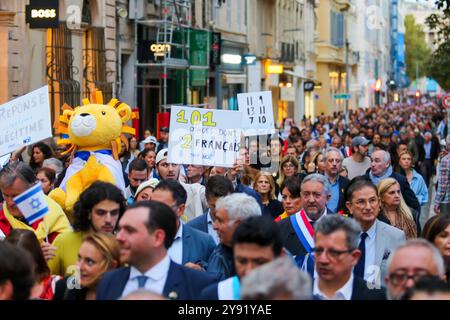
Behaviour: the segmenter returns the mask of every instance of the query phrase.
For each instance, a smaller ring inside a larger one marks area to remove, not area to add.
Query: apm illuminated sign
[[[40,28],[57,28],[59,24],[59,4],[58,0],[30,0],[30,4],[26,6],[26,21],[29,25],[31,29]]]
[[[164,57],[166,54],[171,52],[171,45],[167,44],[151,44],[150,46],[150,50],[156,58],[157,57]]]

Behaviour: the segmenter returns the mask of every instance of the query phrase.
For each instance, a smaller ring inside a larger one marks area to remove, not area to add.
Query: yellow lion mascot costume
[[[65,104],[63,108],[63,113],[59,118],[58,132],[65,138],[58,140],[58,145],[66,145],[67,149],[64,154],[71,154],[71,163],[68,168],[59,188],[54,189],[49,196],[60,204],[67,213],[71,214],[74,205],[80,194],[94,182],[99,180],[114,184],[124,192],[125,186],[121,164],[118,159],[122,148],[121,141],[128,149],[128,141],[124,133],[135,135],[135,129],[125,126],[126,121],[137,117],[128,105],[113,98],[108,104],[103,104],[103,99],[101,91],[94,91],[92,95],[92,103],[87,99],[83,99],[83,105],[73,109]]]

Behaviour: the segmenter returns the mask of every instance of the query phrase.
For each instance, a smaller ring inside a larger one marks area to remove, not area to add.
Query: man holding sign
[[[6,236],[14,229],[25,229],[33,231],[40,242],[44,242],[51,243],[58,234],[70,231],[71,229],[70,223],[61,207],[53,200],[43,194],[42,189],[39,184],[36,184],[36,179],[31,167],[22,162],[15,162],[0,170],[0,187],[4,200],[2,209],[0,209],[0,218],[3,222],[2,227],[2,231]]]

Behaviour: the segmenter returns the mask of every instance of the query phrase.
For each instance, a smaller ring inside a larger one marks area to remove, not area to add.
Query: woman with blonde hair
[[[113,269],[120,267],[120,248],[115,236],[109,233],[98,232],[87,235],[84,239],[78,253],[78,260],[75,274],[60,281],[56,285],[54,300],[96,300],[96,288],[104,273]]]
[[[416,238],[418,233],[417,227],[410,209],[406,204],[401,193],[400,184],[393,178],[382,179],[378,186],[378,193],[381,203],[381,210],[379,215],[379,219],[390,224],[395,227],[396,227],[405,232],[406,239]]]
[[[255,177],[254,187],[253,185],[254,190],[260,194],[263,205],[263,210],[262,214],[271,218],[274,219],[284,212],[281,202],[276,199],[275,192],[275,183],[273,177],[269,173],[258,172]]]
[[[276,181],[278,185],[280,188],[286,178],[294,176],[298,174],[299,170],[299,164],[298,160],[294,157],[290,155],[286,155],[288,156],[283,157],[280,164],[278,177]]]

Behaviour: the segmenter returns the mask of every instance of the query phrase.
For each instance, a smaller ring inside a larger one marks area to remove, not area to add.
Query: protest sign
[[[30,145],[47,138],[52,137],[52,129],[48,89],[48,85],[22,96],[0,106],[0,156],[10,153],[24,146]]]
[[[205,109],[181,106],[172,106],[171,110],[168,161],[170,163],[178,163],[211,166],[231,167],[239,153],[241,142],[241,129],[242,117],[241,112],[237,111]]]
[[[269,134],[275,133],[271,91],[265,91],[261,92],[257,92],[238,94],[237,96],[239,109],[242,113],[242,128],[245,136],[249,136]]]

